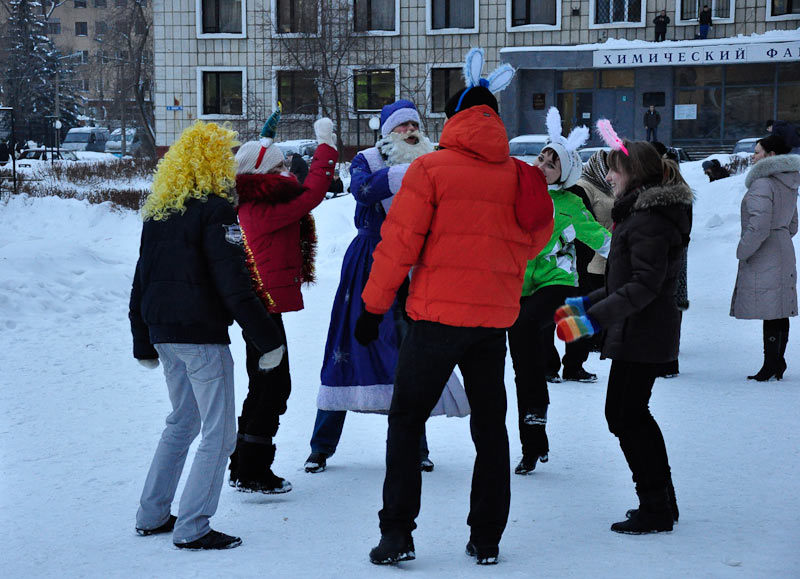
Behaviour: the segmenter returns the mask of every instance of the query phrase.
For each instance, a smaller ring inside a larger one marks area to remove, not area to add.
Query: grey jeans
[[[233,361],[227,344],[192,344],[164,343],[155,345],[163,367],[173,411],[169,414],[146,479],[137,514],[137,528],[150,529],[160,526],[168,520],[171,507],[191,443],[202,430],[202,439],[198,447],[181,497],[173,537],[173,543],[192,542],[210,531],[209,519],[217,510],[226,463],[236,444]]]

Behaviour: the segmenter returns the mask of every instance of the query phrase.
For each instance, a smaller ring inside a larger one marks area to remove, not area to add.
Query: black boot
[[[639,492],[640,508],[628,519],[611,525],[611,531],[626,534],[644,534],[673,531],[673,514],[666,486],[655,490]]]
[[[415,560],[415,547],[410,533],[388,532],[381,536],[379,544],[371,550],[369,555],[370,561],[374,564],[381,565],[392,564],[401,561]]]
[[[245,492],[257,492],[265,494],[282,494],[292,490],[292,485],[284,479],[275,475],[271,469],[276,449],[269,438],[264,438],[243,434],[241,439],[237,443],[237,476],[236,489]]]
[[[547,413],[547,407],[530,409],[524,416],[520,434],[523,441],[523,457],[515,469],[515,474],[524,475],[531,473],[535,468],[537,461],[545,463],[549,460],[549,441],[546,433]]]
[[[674,487],[672,481],[670,480],[667,486],[667,490],[669,498],[671,513],[672,511],[673,519],[674,523],[677,523],[679,519],[679,511],[677,503],[676,498]],[[639,509],[629,509],[626,513],[626,518],[629,519],[637,514]]]
[[[788,331],[785,333],[781,330],[765,327],[763,331],[764,353],[764,362],[762,368],[754,375],[749,376],[746,378],[758,381],[767,381],[774,378],[780,381],[786,368],[786,364],[782,354],[785,350],[785,342],[788,338]]]

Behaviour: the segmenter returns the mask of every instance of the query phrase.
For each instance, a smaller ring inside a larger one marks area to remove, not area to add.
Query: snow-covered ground
[[[370,565],[366,553],[376,543],[384,464],[385,416],[349,414],[339,450],[323,474],[307,474],[302,470],[314,419],[320,368],[331,305],[344,252],[354,233],[352,196],[325,201],[315,212],[320,242],[317,270],[320,282],[305,291],[306,310],[286,315],[294,389],[277,438],[276,472],[292,481],[295,490],[280,496],[241,494],[225,485],[213,527],[243,537],[241,548],[222,552],[188,553],[174,550],[169,536],[138,537],[134,532],[134,517],[143,480],[169,408],[162,372],[145,370],[132,359],[127,304],[141,226],[136,213],[72,200],[14,198],[0,205],[0,524],[2,574],[9,577],[395,577],[406,571],[420,577],[800,577],[800,508],[800,332],[795,318],[787,355],[790,369],[782,382],[755,383],[744,378],[761,364],[761,322],[736,321],[727,315],[736,271],[735,247],[739,236],[739,203],[744,191],[744,175],[708,184],[698,161],[681,165],[697,196],[689,265],[690,308],[684,317],[680,377],[656,383],[652,405],[667,442],[682,519],[673,533],[640,537],[612,534],[608,526],[637,504],[629,472],[616,440],[607,429],[602,411],[609,364],[593,354],[585,367],[601,377],[597,384],[551,384],[550,460],[528,477],[512,476],[512,506],[498,567],[481,568],[463,554],[473,451],[467,419],[431,418],[428,435],[435,472],[423,476],[422,510],[415,535],[418,560],[387,569]],[[244,349],[238,329],[231,329],[239,405],[246,391]],[[511,360],[506,365],[512,462],[519,457]]]

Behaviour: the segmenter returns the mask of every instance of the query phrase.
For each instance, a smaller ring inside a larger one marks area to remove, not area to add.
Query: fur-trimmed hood
[[[250,202],[262,202],[272,205],[276,205],[288,202],[298,197],[305,189],[294,176],[285,176],[273,173],[266,174],[240,174],[236,176],[236,191],[238,195],[240,204]]]
[[[634,211],[679,204],[688,205],[692,205],[694,200],[694,195],[692,191],[688,186],[681,184],[676,185],[656,186],[647,188],[641,191],[636,200],[633,206]]]
[[[745,181],[745,185],[749,188],[757,179],[776,175],[782,173],[793,173],[797,174],[800,170],[800,156],[791,154],[777,155],[764,158],[755,163],[747,175]],[[797,183],[798,179],[789,179],[795,182],[793,186],[797,188]],[[789,182],[785,182],[787,186],[792,186]]]

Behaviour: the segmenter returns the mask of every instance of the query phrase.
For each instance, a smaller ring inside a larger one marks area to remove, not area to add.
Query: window
[[[644,92],[642,98],[642,105],[645,109],[650,106],[661,107],[665,106],[665,92]]]
[[[316,115],[318,110],[318,94],[315,82],[316,74],[311,72],[303,71],[277,71],[277,100],[281,102],[285,114],[297,114]]]
[[[318,9],[318,4],[316,0],[276,0],[276,8],[277,20],[276,25],[279,33],[314,33],[317,31]]]
[[[732,19],[733,15],[733,4],[735,0],[680,0],[676,7],[679,22],[684,22],[691,21],[692,24],[696,24],[699,17],[700,12],[705,5],[708,5],[711,10],[713,19]]]
[[[379,31],[393,31],[396,29],[395,20],[395,0],[353,0],[354,10],[354,30],[358,32]]]
[[[77,52],[80,54],[80,64],[88,64],[89,60],[89,51],[87,50],[82,50]]]
[[[115,0],[115,7],[123,7],[127,6],[127,0]]]
[[[435,30],[444,29],[471,29],[475,28],[475,4],[474,0],[431,0],[430,4],[431,20],[431,29]]]
[[[446,104],[451,97],[464,87],[464,83],[461,68],[433,68],[431,71],[431,98],[432,112],[437,113],[443,113],[445,109]]]
[[[196,0],[196,27],[198,38],[216,35],[222,35],[233,38],[245,38],[245,20],[246,0]]]
[[[528,25],[556,25],[557,19],[557,2],[554,0],[511,0],[512,27]]]
[[[74,8],[87,8],[87,0],[74,0]]]
[[[107,64],[111,61],[110,60],[106,51],[102,51],[99,56],[99,57],[101,64]]]
[[[90,89],[90,83],[88,79],[84,78],[78,80],[78,86],[79,90],[84,91],[89,91]]]
[[[569,70],[567,71],[563,71],[560,76],[559,88],[563,90],[588,89],[594,89],[595,75],[593,70]]]
[[[75,22],[75,36],[88,36],[88,22]]]
[[[103,8],[107,7],[107,0],[94,0],[94,6],[98,8]]]
[[[634,88],[634,70],[630,69],[616,69],[614,70],[604,70],[600,71],[600,88]]]
[[[379,111],[383,106],[395,102],[395,70],[363,70],[354,72],[354,95],[355,99],[354,106],[355,110],[364,110]]]
[[[244,72],[240,70],[200,70],[201,96],[201,115],[226,115],[243,116],[243,100]]]
[[[800,0],[767,0],[770,7],[770,13],[768,16],[800,15]]]
[[[59,19],[50,19],[47,23],[47,28],[46,30],[48,35],[56,35],[61,34],[61,24]]]
[[[104,21],[96,21],[95,24],[95,34],[98,38],[108,34],[108,24]]]
[[[243,9],[242,0],[201,0],[202,33],[207,34],[241,34],[243,31]]]
[[[638,23],[642,21],[642,0],[594,0],[593,4],[594,8],[594,24],[600,24],[623,23]]]

